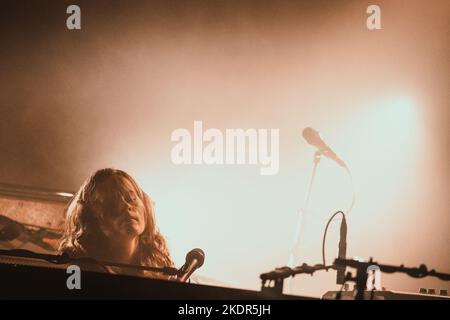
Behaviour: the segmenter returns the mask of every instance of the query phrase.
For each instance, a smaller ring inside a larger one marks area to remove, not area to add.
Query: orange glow
[[[0,75],[4,112],[0,118],[2,164],[0,174],[7,181],[24,181],[31,185],[76,190],[90,173],[102,167],[117,167],[135,177],[155,202],[157,224],[167,239],[175,262],[181,267],[188,251],[197,247],[205,250],[206,262],[198,273],[230,286],[260,290],[259,274],[287,264],[298,211],[302,207],[313,163],[314,148],[306,143],[301,136],[302,129],[309,126],[320,131],[324,139],[350,167],[356,193],[356,203],[348,219],[348,256],[372,257],[381,263],[417,266],[423,263],[442,272],[450,272],[450,218],[448,204],[450,184],[448,125],[448,74],[449,66],[448,15],[449,1],[394,1],[377,1],[383,11],[383,30],[367,31],[365,22],[366,2],[350,1],[337,5],[322,1],[285,2],[275,9],[267,4],[256,9],[244,1],[218,8],[214,1],[202,1],[198,7],[164,9],[150,2],[138,8],[130,4],[104,5],[117,20],[106,19],[108,15],[94,5],[89,26],[76,35],[56,32],[50,36],[29,36],[21,46],[4,46],[8,61]],[[255,128],[280,129],[279,174],[261,177],[258,165],[174,165],[171,160],[171,133],[178,128],[191,128],[194,120],[200,120],[209,128]],[[346,172],[329,159],[321,158],[311,198],[310,213],[299,252],[300,263],[321,264],[321,240],[326,221],[334,211],[348,209],[352,199],[352,184]],[[335,271],[297,277],[294,293],[315,296],[340,288],[335,284]],[[418,292],[419,287],[450,288],[434,279],[412,280],[405,276],[383,275],[382,285],[390,289]],[[338,240],[337,218],[328,231],[327,261],[331,262],[336,255]]]

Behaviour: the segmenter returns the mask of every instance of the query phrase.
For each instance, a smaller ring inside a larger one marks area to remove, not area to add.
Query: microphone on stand
[[[302,134],[305,140],[311,145],[315,146],[321,154],[333,160],[339,165],[347,170],[347,166],[343,160],[339,158],[333,150],[325,143],[321,137],[319,132],[311,127],[307,127],[303,130]]]
[[[193,273],[204,264],[205,256],[205,255],[202,249],[196,248],[187,253],[185,260],[185,264],[179,269],[179,272],[177,277],[178,281],[182,282],[186,282]]]
[[[320,135],[318,131],[310,127],[306,127],[303,131],[302,134],[304,138],[309,144],[314,146],[317,148],[319,153],[329,158],[334,161],[340,166],[347,170],[350,175],[350,172],[347,166],[343,160],[339,158],[335,152],[326,144]],[[345,215],[346,214],[342,214],[343,216],[340,227],[340,236],[338,254],[339,259],[346,259],[347,239],[347,225]],[[345,273],[346,269],[345,266],[338,266],[337,269],[336,284],[345,284]],[[347,213],[352,209],[354,202],[354,195],[351,206]]]

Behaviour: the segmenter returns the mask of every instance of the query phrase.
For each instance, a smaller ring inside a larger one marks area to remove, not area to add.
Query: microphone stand
[[[261,291],[264,292],[276,295],[281,295],[283,290],[283,283],[284,279],[300,274],[308,274],[312,276],[316,271],[324,270],[327,271],[330,269],[337,269],[334,265],[325,266],[321,264],[317,264],[313,266],[308,265],[304,262],[301,266],[291,267],[280,267],[276,269],[266,273],[261,274],[260,278],[262,282],[261,287]]]
[[[308,215],[310,199],[318,165],[320,161],[322,155],[321,151],[317,150],[314,155],[313,162],[313,167],[311,176],[309,182],[307,193],[305,198],[303,207],[298,211],[297,221],[296,226],[293,244],[290,253],[289,257],[288,266],[292,268],[296,263],[299,257],[296,253],[300,246],[303,236]],[[291,294],[294,289],[294,278],[291,278],[288,283],[288,290]]]

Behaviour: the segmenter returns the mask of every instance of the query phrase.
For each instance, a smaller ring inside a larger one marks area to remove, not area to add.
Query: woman
[[[131,176],[120,170],[107,168],[95,172],[81,187],[67,207],[65,230],[59,246],[60,252],[75,258],[87,257],[100,261],[106,261],[114,263],[137,265],[155,267],[173,267],[174,265],[164,238],[157,229],[152,201]],[[143,274],[142,272],[120,268],[108,268],[108,272],[135,274]],[[159,274],[146,272],[145,276],[168,278]]]

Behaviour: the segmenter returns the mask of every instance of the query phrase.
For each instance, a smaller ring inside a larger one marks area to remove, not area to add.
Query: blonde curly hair
[[[144,207],[146,224],[143,232],[139,235],[138,258],[142,266],[157,267],[173,267],[174,264],[170,256],[169,250],[164,237],[159,231],[156,225],[153,203],[147,194],[139,187],[137,183],[130,175],[123,171],[110,168],[106,168],[97,171],[89,178],[85,181],[66,208],[66,214],[65,229],[59,244],[58,252],[67,254],[71,257],[77,258],[86,257],[94,257],[103,250],[108,247],[109,239],[102,231],[98,218],[90,207],[90,200],[94,197],[98,187],[108,179],[114,179],[118,184],[123,183],[124,179],[132,184],[134,191],[143,203]],[[121,192],[127,192],[122,189]]]

